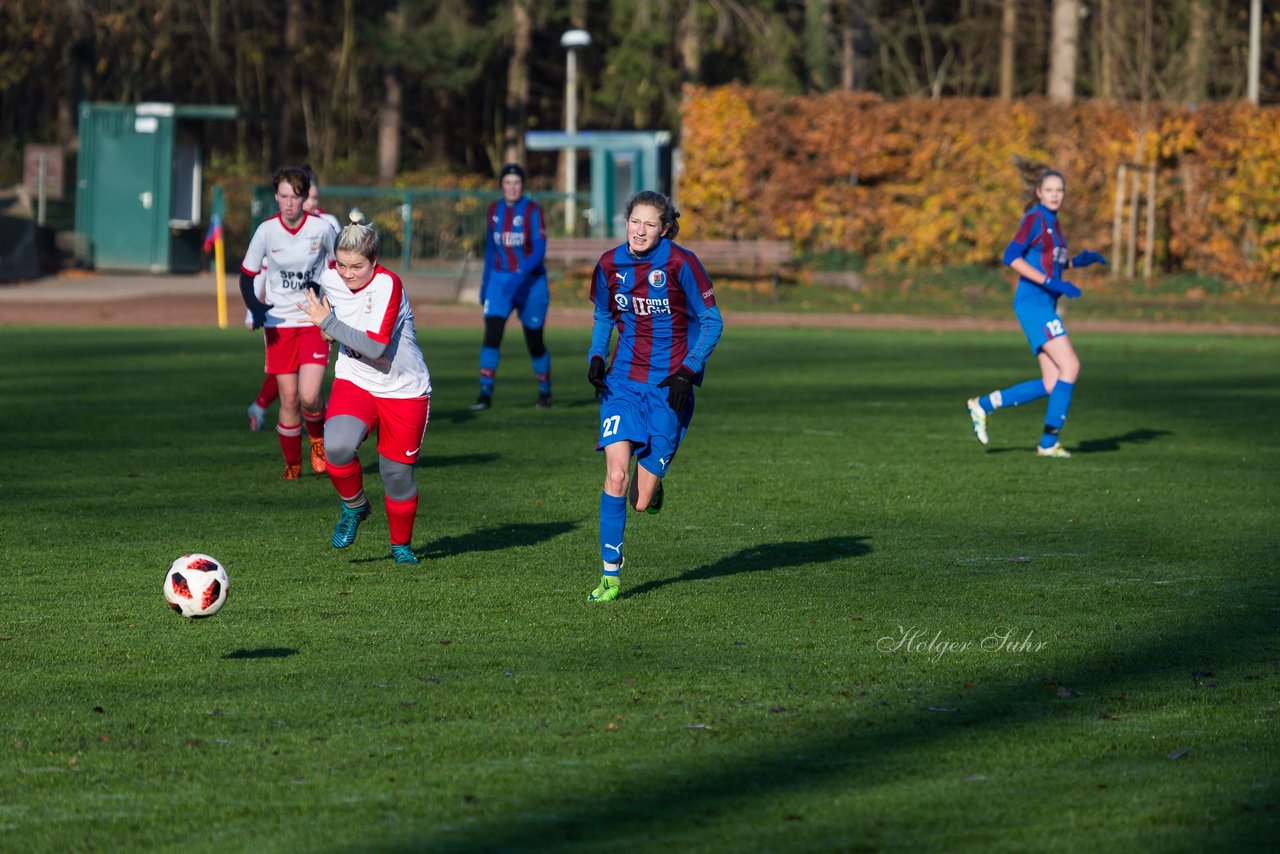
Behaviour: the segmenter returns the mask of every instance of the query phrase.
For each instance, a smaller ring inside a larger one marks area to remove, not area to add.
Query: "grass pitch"
[[[1278,838],[1279,500],[1280,343],[1260,338],[1084,335],[1076,343],[1085,366],[1064,438],[1073,460],[1035,458],[1043,403],[994,414],[989,449],[972,439],[963,400],[1035,375],[1020,336],[735,328],[730,321],[658,517],[630,514],[623,598],[605,607],[584,602],[597,579],[596,515],[604,465],[593,449],[597,410],[583,375],[586,332],[551,330],[557,405],[541,412],[518,334],[508,335],[493,410],[471,415],[480,330],[421,330],[436,389],[418,482],[423,495],[415,541],[421,568],[391,564],[372,447],[363,454],[375,515],[346,552],[328,547],[338,501],[325,477],[284,484],[275,434],[249,434],[243,412],[258,382],[261,340],[237,331],[4,329],[0,354],[0,850],[178,850],[1247,850]],[[216,555],[231,573],[229,604],[211,620],[188,622],[167,611],[160,585],[170,560],[192,550]]]

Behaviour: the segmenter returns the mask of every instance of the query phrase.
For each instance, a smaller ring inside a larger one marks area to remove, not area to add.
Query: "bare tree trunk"
[[[1016,55],[1017,15],[1016,0],[1002,0],[1002,11],[1000,41],[1000,63],[999,96],[1001,101],[1010,101],[1014,98],[1015,63]]]
[[[323,151],[323,169],[334,161],[338,139],[345,141],[350,137],[351,124],[350,117],[358,95],[358,88],[356,84],[355,49],[356,33],[355,0],[342,0],[342,35],[338,64],[334,77],[327,119],[327,127],[312,127],[312,122],[308,121],[307,132],[308,143]],[[310,95],[309,86],[304,82],[304,99]]]
[[[873,52],[867,14],[863,0],[842,0],[840,19],[841,87],[846,90],[865,90],[870,86],[869,73]]]
[[[90,72],[93,47],[89,35],[91,31],[89,19],[83,4],[80,0],[73,0],[67,3],[67,11],[71,30],[76,34],[63,48],[64,84],[60,89],[57,101],[56,124],[57,142],[70,150],[78,150],[78,114],[79,102],[83,98]]]
[[[830,0],[805,0],[805,25],[804,29],[805,47],[805,61],[809,86],[812,91],[825,92],[831,88],[830,73],[831,60],[828,34],[831,26]]]
[[[698,11],[699,3],[694,0],[688,0],[680,17],[677,41],[680,56],[683,81],[687,83],[698,83],[701,78],[701,37],[698,24]]]
[[[283,34],[283,51],[276,65],[279,71],[275,116],[278,122],[274,137],[275,144],[271,159],[273,167],[281,165],[293,156],[293,127],[296,121],[295,111],[298,100],[298,91],[296,57],[302,45],[303,0],[286,0],[284,9]]]
[[[446,131],[453,113],[449,90],[442,88],[438,88],[433,91],[434,107],[432,111],[435,115],[429,136],[432,159],[438,162],[445,162],[448,156],[448,135]]]
[[[1208,87],[1208,71],[1210,58],[1208,40],[1210,10],[1206,0],[1191,0],[1191,16],[1189,37],[1187,45],[1188,69],[1185,96],[1186,101],[1193,104],[1201,103],[1207,99]]]
[[[1115,39],[1115,14],[1110,0],[1100,0],[1099,11],[1099,23],[1097,39],[1100,49],[1099,76],[1098,92],[1101,97],[1109,99],[1115,97],[1114,72],[1113,44]]]
[[[377,155],[378,179],[380,183],[390,183],[399,171],[400,159],[400,141],[403,116],[403,87],[398,66],[387,64],[383,70],[383,96],[378,114]],[[392,1],[385,15],[385,23],[393,41],[398,43],[404,36],[404,14],[398,2]]]
[[[532,43],[532,20],[530,15],[529,0],[511,0],[511,10],[513,25],[513,47],[508,69],[508,85],[504,111],[503,156],[505,162],[524,162],[524,133],[527,117],[529,93],[529,72],[528,61]]]
[[[398,69],[389,68],[384,71],[383,80],[384,91],[378,115],[377,150],[378,179],[380,183],[390,183],[398,173],[400,164],[400,139],[403,115],[403,88]]]
[[[1073,102],[1075,91],[1075,79],[1078,50],[1078,32],[1079,12],[1077,0],[1054,0],[1048,87],[1047,96],[1056,103],[1069,104]]]

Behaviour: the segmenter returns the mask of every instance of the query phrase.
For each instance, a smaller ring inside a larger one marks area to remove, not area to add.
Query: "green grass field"
[[[418,569],[391,565],[373,450],[363,455],[376,514],[345,553],[328,547],[338,501],[325,477],[284,484],[275,434],[249,434],[243,417],[261,369],[261,340],[237,330],[3,329],[0,345],[0,850],[362,851],[367,850],[979,851],[1258,850],[1280,835],[1280,532],[1280,339],[1085,335],[1075,342],[1085,365],[1063,441],[1076,455],[1065,462],[1034,457],[1043,404],[996,413],[986,451],[971,437],[964,398],[1034,376],[1020,335],[741,329],[730,325],[714,359],[660,516],[630,515],[623,598],[605,607],[584,602],[598,575],[596,515],[604,465],[593,449],[597,415],[583,367],[586,331],[551,330],[557,406],[540,412],[518,332],[509,333],[493,411],[470,415],[479,330],[420,330],[435,382],[431,423],[419,465]],[[231,572],[230,601],[216,618],[191,623],[167,611],[160,586],[169,561],[190,550],[215,554]]]

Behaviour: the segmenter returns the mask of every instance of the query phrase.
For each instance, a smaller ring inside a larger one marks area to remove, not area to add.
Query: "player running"
[[[377,450],[389,528],[392,559],[398,564],[419,564],[411,544],[419,496],[413,473],[428,420],[431,387],[429,371],[417,341],[412,309],[399,276],[377,264],[379,239],[375,228],[359,224],[360,213],[353,209],[351,222],[338,237],[335,262],[319,279],[324,293],[319,299],[308,290],[301,305],[311,323],[340,345],[325,427],[325,444],[329,477],[342,501],[342,511],[330,541],[335,548],[346,548],[355,541],[359,525],[371,514],[371,505],[364,492],[358,448],[374,428],[378,429]]]
[[[1003,406],[1016,406],[1049,396],[1043,434],[1036,451],[1041,457],[1068,458],[1070,454],[1061,444],[1058,437],[1067,417],[1081,364],[1055,306],[1060,295],[1073,300],[1082,293],[1074,284],[1061,278],[1066,270],[1107,262],[1101,254],[1086,249],[1068,260],[1067,242],[1057,217],[1065,196],[1065,179],[1059,171],[1018,158],[1019,169],[1033,201],[1003,256],[1004,263],[1020,274],[1013,302],[1014,312],[1039,363],[1042,376],[978,398],[968,399],[967,406],[975,435],[984,446],[988,443],[987,415]]]
[[[261,223],[253,235],[241,265],[240,284],[241,295],[252,316],[253,329],[265,327],[266,359],[265,372],[276,376],[280,398],[277,431],[286,466],[281,479],[298,480],[301,469],[301,435],[304,421],[311,446],[311,465],[318,474],[325,471],[323,437],[324,405],[321,389],[329,357],[329,346],[298,306],[299,293],[316,280],[334,256],[334,232],[327,223],[306,213],[303,206],[311,185],[306,170],[285,166],[272,175],[280,214]],[[260,299],[254,292],[254,278],[265,268],[264,294]]]
[[[672,242],[679,232],[678,212],[664,194],[642,190],[626,206],[626,242],[601,256],[593,274],[591,297],[594,304],[594,324],[587,377],[600,399],[600,431],[596,449],[605,454],[606,474],[600,502],[599,538],[603,565],[601,581],[588,597],[591,602],[611,601],[619,596],[627,497],[635,510],[656,514],[663,508],[663,482],[695,413],[693,387],[701,385],[705,366],[722,333],[723,323],[710,278],[695,254]],[[614,329],[619,333],[611,364],[605,368]],[[636,458],[634,476],[629,476],[632,456]]]
[[[250,431],[261,431],[265,424],[266,410],[278,396],[278,384],[274,374],[266,373],[257,396],[247,409]],[[318,216],[331,226],[336,238],[342,228],[337,218],[320,207],[319,197],[318,178],[315,172],[309,164],[305,164],[302,168],[307,174],[311,184],[308,194],[303,204],[303,208],[310,216]],[[259,301],[263,301],[266,276],[265,269],[254,279],[254,292]],[[254,330],[252,311],[247,310],[245,320],[246,329]]]
[[[484,265],[480,295],[484,319],[484,334],[480,358],[480,394],[470,410],[482,411],[491,407],[505,325],[512,311],[518,311],[538,387],[537,408],[548,408],[551,404],[550,356],[543,339],[543,329],[549,304],[549,291],[544,264],[546,249],[545,223],[539,205],[524,195],[525,172],[517,163],[507,163],[500,172],[503,199],[490,205],[487,212]]]

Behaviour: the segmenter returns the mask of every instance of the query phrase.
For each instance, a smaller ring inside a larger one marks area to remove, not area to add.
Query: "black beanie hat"
[[[523,183],[525,180],[525,173],[523,169],[519,164],[513,163],[507,163],[502,168],[499,176],[500,180],[508,175],[517,175]]]

